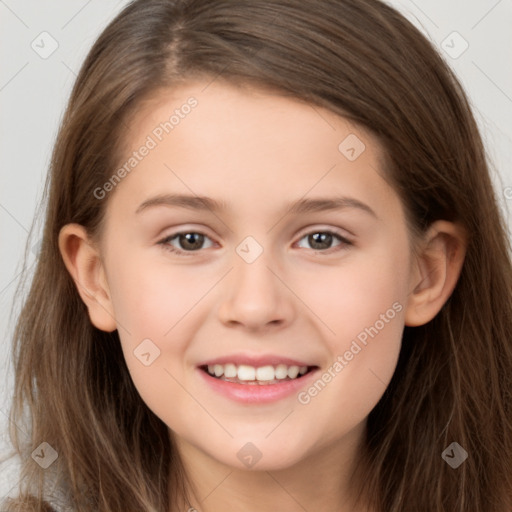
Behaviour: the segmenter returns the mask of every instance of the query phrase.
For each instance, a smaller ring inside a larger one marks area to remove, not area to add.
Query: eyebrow
[[[162,194],[150,198],[141,203],[135,212],[137,214],[149,208],[158,206],[179,207],[195,210],[205,211],[209,210],[213,212],[223,212],[228,210],[228,205],[223,201],[219,201],[209,197],[179,194]],[[342,209],[353,208],[358,209],[378,219],[378,217],[374,210],[366,204],[354,198],[348,197],[324,197],[319,198],[301,199],[288,204],[285,208],[288,213],[295,214],[301,214]]]

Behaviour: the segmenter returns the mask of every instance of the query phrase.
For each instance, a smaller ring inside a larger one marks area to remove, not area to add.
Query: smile
[[[319,370],[319,366],[308,365],[303,361],[277,356],[252,356],[239,354],[224,357],[204,362],[195,368],[209,389],[215,394],[236,402],[247,404],[259,404],[275,402],[287,398],[295,396],[303,388],[310,384]]]

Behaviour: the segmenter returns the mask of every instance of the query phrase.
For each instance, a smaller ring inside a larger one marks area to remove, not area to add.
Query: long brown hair
[[[40,258],[15,333],[16,389],[11,421],[21,426],[25,418],[32,437],[27,444],[13,430],[13,441],[24,461],[21,495],[10,510],[43,510],[43,485],[54,473],[76,511],[166,511],[185,488],[185,476],[166,426],[146,407],[131,381],[116,332],[108,333],[95,329],[60,256],[58,246],[58,231],[67,223],[80,223],[94,235],[100,226],[108,199],[98,200],[94,191],[108,180],[121,161],[123,140],[129,116],[159,88],[171,88],[184,80],[201,77],[258,85],[327,108],[372,131],[386,150],[386,173],[402,200],[412,229],[421,233],[439,218],[459,222],[469,234],[467,253],[458,284],[440,313],[425,326],[405,328],[398,366],[389,387],[370,414],[358,479],[360,496],[377,512],[397,511],[466,512],[510,512],[512,499],[512,274],[509,243],[491,183],[484,146],[465,94],[452,72],[422,34],[397,11],[377,0],[134,0],[107,26],[88,54],[75,83],[55,145],[49,174],[46,218]],[[49,470],[42,470],[29,455],[43,440],[55,449],[59,457]],[[454,441],[469,453],[465,462],[454,470],[440,455]],[[36,497],[28,506],[30,492]]]

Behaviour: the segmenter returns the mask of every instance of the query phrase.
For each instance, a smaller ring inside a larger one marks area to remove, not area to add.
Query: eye
[[[194,252],[199,252],[200,249],[212,247],[213,243],[206,247],[203,246],[206,240],[211,240],[208,236],[201,232],[189,231],[183,231],[167,236],[158,243],[166,250],[176,254],[187,256]],[[318,230],[306,234],[298,241],[306,240],[312,250],[325,253],[331,253],[330,249],[341,250],[349,246],[353,245],[347,238],[336,232],[331,230]],[[331,245],[335,241],[339,241],[335,246]],[[176,243],[180,246],[176,248]]]
[[[203,246],[205,239],[209,239],[209,237],[203,233],[191,231],[189,232],[186,231],[182,232],[176,233],[165,238],[158,243],[162,245],[164,249],[174,253],[181,254],[196,252],[200,249],[204,248]],[[171,242],[176,241],[183,249],[177,248]]]
[[[322,231],[319,230],[311,232],[302,237],[299,241],[306,240],[308,244],[310,244],[312,250],[324,252],[328,252],[329,249],[333,249],[337,247],[341,250],[353,244],[346,238],[337,232],[328,230]],[[334,240],[338,240],[338,244],[332,247],[332,244]]]

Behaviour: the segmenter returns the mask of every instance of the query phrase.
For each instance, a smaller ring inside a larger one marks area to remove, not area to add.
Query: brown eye
[[[205,242],[209,237],[202,233],[196,232],[181,232],[169,236],[162,240],[159,244],[163,245],[166,249],[172,251],[170,252],[183,253],[198,252],[198,250],[202,249]],[[175,246],[177,242],[178,247]],[[214,245],[212,243],[209,247]]]
[[[204,235],[197,233],[186,233],[177,235],[180,246],[186,250],[195,250],[200,248],[204,242]]]
[[[352,245],[350,241],[343,237],[339,234],[332,231],[315,231],[307,234],[300,239],[302,240],[306,240],[312,250],[319,251],[324,251],[338,247],[342,248],[348,245]],[[336,245],[332,245],[335,240],[339,241]]]

